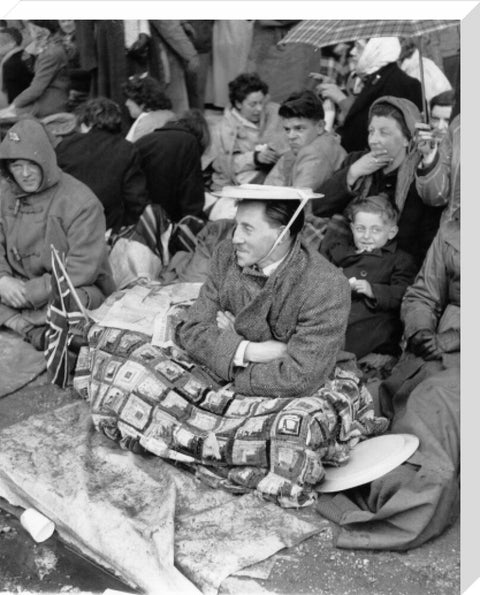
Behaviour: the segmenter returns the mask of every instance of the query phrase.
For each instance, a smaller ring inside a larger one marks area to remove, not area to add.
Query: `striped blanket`
[[[78,393],[89,402],[95,427],[122,446],[138,452],[147,452],[174,461],[178,461],[192,468],[199,477],[212,485],[243,493],[254,490],[285,507],[311,504],[315,498],[314,486],[325,476],[324,465],[342,465],[348,461],[351,448],[364,438],[384,432],[388,421],[374,416],[371,394],[353,373],[337,368],[331,380],[311,395],[299,398],[280,398],[244,396],[219,383],[175,346],[161,348],[151,344],[149,336],[134,331],[103,327],[95,323],[88,332],[88,345],[80,350],[73,384]]]

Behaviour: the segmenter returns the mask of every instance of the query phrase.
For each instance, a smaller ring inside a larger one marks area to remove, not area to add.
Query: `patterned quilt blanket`
[[[153,346],[148,335],[124,329],[107,328],[94,323],[88,334],[88,345],[80,350],[73,386],[89,402],[95,427],[122,446],[138,452],[144,450],[161,457],[186,464],[208,483],[240,493],[254,490],[284,506],[299,506],[311,504],[316,497],[314,487],[325,475],[324,465],[341,465],[347,462],[351,448],[361,440],[386,431],[388,421],[374,416],[371,394],[353,373],[337,368],[331,380],[313,394],[299,398],[277,398],[244,396],[219,383],[178,348]]]

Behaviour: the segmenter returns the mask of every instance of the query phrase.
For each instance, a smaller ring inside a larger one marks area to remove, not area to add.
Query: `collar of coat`
[[[339,243],[331,248],[330,252],[333,258],[334,263],[338,263],[342,259],[346,259],[353,261],[366,255],[374,257],[381,257],[385,254],[393,254],[397,249],[397,242],[395,238],[387,242],[383,247],[375,249],[370,252],[357,252],[357,248],[351,243]]]

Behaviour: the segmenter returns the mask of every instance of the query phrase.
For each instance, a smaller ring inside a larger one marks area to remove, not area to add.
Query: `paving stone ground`
[[[273,568],[268,579],[228,578],[222,585],[219,595],[246,593],[260,593],[334,595],[454,595],[460,594],[460,524],[459,520],[439,538],[407,553],[340,550],[331,546],[331,528],[312,537],[295,547],[283,550],[275,555]],[[86,592],[103,593],[104,589],[129,590],[120,581],[67,548],[55,535],[43,544],[36,544],[23,529],[16,517],[8,512],[9,504],[0,500],[0,593],[71,593]],[[0,400],[0,429],[21,421],[33,413],[42,413],[75,400],[75,396],[68,390],[63,390],[49,384],[43,374],[26,387],[7,397]]]

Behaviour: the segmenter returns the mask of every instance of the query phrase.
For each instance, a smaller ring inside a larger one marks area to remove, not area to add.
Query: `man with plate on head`
[[[350,306],[350,289],[347,281],[340,271],[300,239],[304,219],[303,208],[310,198],[319,197],[308,189],[251,185],[224,188],[223,193],[237,200],[236,226],[232,238],[222,242],[213,255],[208,277],[195,304],[191,307],[187,320],[179,330],[179,340],[189,354],[224,380],[231,381],[236,392],[247,395],[290,397],[310,394],[322,385],[333,371],[337,356],[343,345]]]

